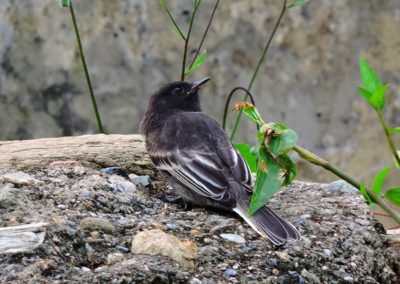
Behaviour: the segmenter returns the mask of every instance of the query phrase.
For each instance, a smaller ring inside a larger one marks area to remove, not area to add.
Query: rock
[[[324,185],[322,188],[332,193],[342,193],[357,194],[361,194],[359,190],[350,184],[343,180],[340,180]]]
[[[192,284],[202,284],[202,281],[197,278],[196,279],[195,277],[191,279],[189,283]]]
[[[321,282],[320,280],[315,274],[311,273],[305,269],[304,268],[301,272],[301,276],[303,276],[309,283],[316,284],[320,284]]]
[[[10,185],[0,185],[0,209],[7,209],[15,207],[19,204],[19,196],[20,190],[9,186]]]
[[[22,186],[27,185],[38,185],[42,184],[42,182],[27,174],[23,172],[13,172],[0,175],[0,183],[11,183],[13,184]]]
[[[193,260],[196,256],[196,248],[195,244],[189,241],[187,242],[181,242],[179,239],[172,235],[167,234],[161,230],[155,229],[156,230],[144,231],[139,233],[133,238],[131,250],[133,254],[146,254],[155,255],[160,254],[171,258],[179,263],[187,269],[194,269],[194,264]]]
[[[148,176],[140,176],[136,178],[132,181],[132,182],[136,184],[140,184],[145,187],[147,187],[150,183],[150,177]]]
[[[118,250],[122,252],[127,253],[129,252],[129,249],[125,247],[117,245],[116,248]]]
[[[269,258],[268,261],[269,266],[273,267],[277,267],[277,263],[275,259],[273,258]]]
[[[331,250],[327,249],[324,249],[324,251],[325,255],[329,258],[327,259],[331,259],[329,260],[333,259],[333,256]]]
[[[282,260],[288,262],[292,261],[291,260],[290,256],[286,253],[285,252],[275,251],[275,254]]]
[[[107,258],[107,264],[110,265],[118,261],[118,262],[122,260],[124,258],[123,254],[122,254],[118,252],[114,253],[108,254],[106,260]]]
[[[0,228],[0,253],[12,254],[19,253],[25,253],[30,252],[42,245],[46,235],[46,230],[49,225],[50,224],[42,222],[43,223],[35,223],[17,226],[7,227]]]
[[[109,233],[113,233],[115,231],[115,227],[108,221],[104,219],[91,217],[88,217],[84,219],[79,223],[80,228],[84,230],[84,229],[93,230],[101,230]]]
[[[237,274],[236,270],[232,269],[226,269],[224,272],[225,275],[231,276],[235,276]]]
[[[220,237],[231,242],[239,243],[241,244],[245,244],[246,242],[246,241],[242,236],[234,234],[220,234]]]

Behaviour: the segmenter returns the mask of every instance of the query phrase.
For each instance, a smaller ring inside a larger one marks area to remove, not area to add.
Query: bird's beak
[[[200,88],[203,84],[207,83],[210,79],[210,77],[206,77],[204,78],[199,80],[193,83],[191,88],[187,94],[188,95],[189,95]]]

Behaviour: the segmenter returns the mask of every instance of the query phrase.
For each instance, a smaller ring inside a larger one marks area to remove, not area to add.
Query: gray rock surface
[[[355,89],[360,83],[358,61],[360,56],[366,58],[386,82],[392,82],[387,95],[387,108],[383,114],[391,126],[400,126],[400,67],[400,0],[342,1],[320,0],[289,10],[271,46],[267,60],[261,69],[253,91],[265,121],[282,122],[299,133],[299,143],[326,158],[347,172],[370,184],[374,175],[391,161],[390,153],[383,141],[384,137],[375,114]],[[59,7],[56,0],[26,1],[1,0],[0,6],[0,140],[19,139],[95,133],[97,129],[79,57],[73,29],[68,9]],[[149,96],[163,83],[178,79],[181,66],[182,43],[173,30],[169,20],[157,1],[126,0],[114,1],[76,1],[75,8],[88,64],[104,125],[109,133],[137,133],[140,120],[145,110]],[[233,0],[221,4],[204,46],[207,51],[206,62],[186,79],[193,80],[208,75],[214,79],[204,90],[202,97],[205,111],[220,121],[225,97],[233,86],[248,84],[260,53],[278,15],[281,1],[257,1]],[[198,44],[214,1],[203,1],[196,20],[189,55]],[[192,1],[170,0],[168,5],[183,31],[187,29]],[[308,166],[301,166],[300,175],[316,181],[334,180],[333,176]],[[247,121],[241,123],[238,140],[253,142],[255,126]],[[389,186],[399,186],[400,176],[391,172],[388,178]]]
[[[361,196],[342,191],[332,192],[323,184],[295,182],[275,195],[269,203],[270,207],[295,225],[302,235],[302,239],[277,248],[260,236],[234,214],[197,208],[186,210],[175,204],[166,203],[162,198],[173,195],[173,191],[156,178],[147,187],[139,186],[134,190],[129,186],[118,186],[127,182],[124,177],[104,174],[92,169],[67,163],[61,163],[29,173],[41,183],[18,185],[20,202],[24,206],[0,208],[0,228],[43,222],[48,224],[47,233],[39,248],[29,253],[0,254],[0,283],[98,283],[102,282],[133,283],[236,283],[243,282],[266,283],[396,283],[400,275],[400,250],[395,244],[389,245],[381,224],[374,219],[368,206]],[[223,235],[243,237],[247,243],[234,242],[223,239]],[[1,170],[0,175],[7,174],[8,170]],[[188,256],[181,251],[191,252]]]

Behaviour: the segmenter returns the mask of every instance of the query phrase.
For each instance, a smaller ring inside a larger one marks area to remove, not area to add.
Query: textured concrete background
[[[391,157],[376,115],[357,91],[360,80],[358,63],[360,56],[366,58],[384,81],[393,83],[387,93],[387,106],[384,113],[389,125],[400,127],[400,0],[341,1],[311,0],[306,6],[289,10],[284,19],[252,91],[265,121],[282,122],[299,133],[299,144],[323,156],[359,180],[370,182],[378,171],[391,163]],[[60,8],[55,0],[22,1],[0,0],[0,140],[23,139],[96,133],[97,129],[80,60],[68,8]],[[114,1],[95,1],[83,0],[73,2],[101,116],[108,133],[137,133],[140,120],[144,113],[149,96],[164,83],[179,78],[183,43],[172,29],[172,25],[157,1],[124,0]],[[225,98],[230,89],[238,85],[247,86],[266,40],[280,11],[281,1],[234,0],[221,2],[204,47],[208,51],[205,63],[186,79],[192,81],[209,74],[213,80],[203,91],[203,109],[220,122]],[[191,52],[198,43],[215,1],[204,0],[195,22]],[[187,29],[192,0],[171,0],[166,1],[184,31]],[[301,166],[299,177],[319,181],[329,181],[337,178],[311,166]],[[241,125],[237,140],[253,142],[255,134],[255,126],[245,120]],[[392,170],[387,186],[400,184],[400,172]]]

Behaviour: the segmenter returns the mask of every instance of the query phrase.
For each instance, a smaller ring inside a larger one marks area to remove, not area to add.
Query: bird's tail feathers
[[[261,235],[267,238],[276,245],[281,245],[290,240],[296,240],[300,239],[300,235],[296,228],[291,224],[287,222],[280,217],[269,208],[266,206],[263,207],[250,216],[248,216],[249,201],[241,201],[237,202],[237,206],[233,210],[237,213],[256,231]]]

